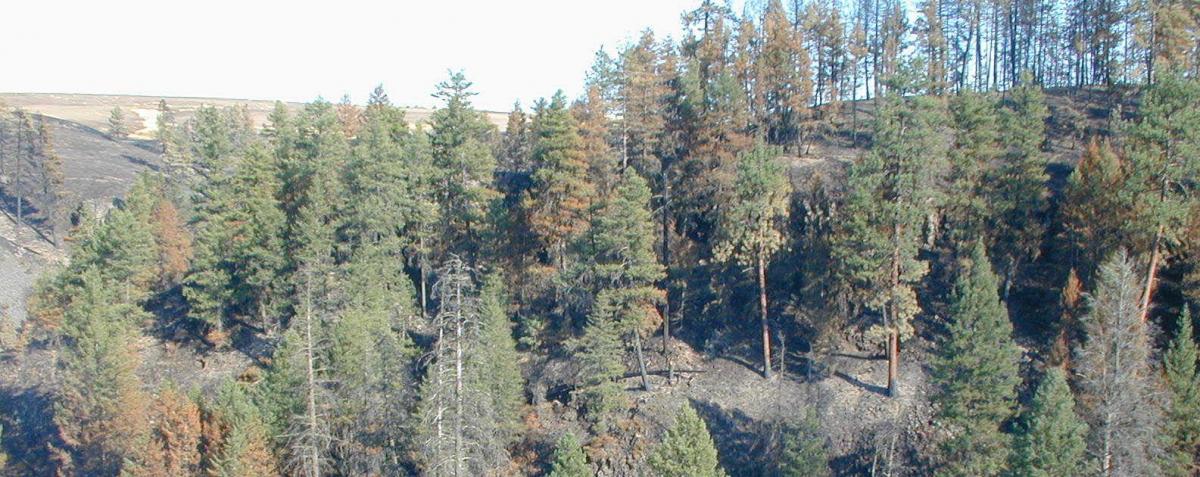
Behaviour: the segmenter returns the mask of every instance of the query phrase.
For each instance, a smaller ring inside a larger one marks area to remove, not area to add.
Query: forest
[[[0,110],[0,206],[19,232],[69,250],[69,261],[41,274],[21,321],[0,309],[0,362],[14,370],[40,356],[49,361],[47,385],[0,386],[0,474],[81,476],[638,475],[693,477],[733,475],[1184,476],[1200,474],[1200,372],[1192,312],[1200,296],[1200,8],[1184,0],[938,0],[750,1],[742,11],[706,0],[681,15],[683,35],[663,38],[649,30],[613,51],[600,49],[577,99],[558,91],[526,108],[517,102],[500,128],[472,104],[475,85],[459,70],[432,88],[438,107],[427,120],[411,122],[380,85],[363,105],[317,99],[300,107],[279,102],[260,127],[244,108],[204,106],[183,120],[166,100],[159,102],[153,146],[163,166],[139,175],[125,195],[103,208],[84,207],[67,185],[48,119],[16,107]],[[768,400],[772,418],[738,417],[713,401]],[[117,107],[108,120],[111,141],[130,141],[129,112]],[[198,380],[164,364],[167,352],[195,354]],[[827,412],[850,400],[871,403],[863,416]],[[735,380],[717,360],[753,376]]]

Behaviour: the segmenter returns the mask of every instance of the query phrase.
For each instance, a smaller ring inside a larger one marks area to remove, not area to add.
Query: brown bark
[[[762,344],[764,372],[764,378],[770,379],[772,376],[768,316],[768,305],[766,288],[765,269],[765,254],[760,250],[758,254],[757,272],[758,274],[759,295],[761,318]]]
[[[1147,271],[1146,279],[1141,299],[1140,315],[1140,319],[1143,323],[1148,319],[1152,296],[1154,291],[1156,282],[1155,278],[1158,267],[1161,260],[1161,243],[1163,235],[1165,231],[1165,226],[1160,224],[1156,232],[1153,243],[1151,256]]]

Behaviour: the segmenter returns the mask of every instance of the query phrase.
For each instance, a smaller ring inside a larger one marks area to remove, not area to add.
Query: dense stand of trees
[[[660,42],[650,30],[616,52],[600,52],[576,101],[560,93],[512,111],[502,132],[471,104],[473,85],[459,72],[435,87],[439,107],[427,122],[412,125],[379,87],[364,106],[318,100],[296,109],[280,103],[258,129],[244,107],[202,107],[184,122],[160,102],[158,130],[167,172],[138,178],[129,194],[98,218],[79,213],[71,234],[72,261],[39,282],[23,338],[55,347],[61,386],[55,393],[47,463],[20,462],[18,472],[88,475],[487,475],[541,470],[560,476],[590,475],[633,464],[654,475],[723,475],[709,425],[689,403],[659,432],[643,433],[634,393],[677,384],[671,337],[735,354],[742,343],[765,379],[820,379],[822,349],[858,347],[886,358],[886,392],[896,404],[929,401],[933,409],[927,452],[911,453],[910,464],[944,475],[1188,475],[1198,468],[1200,384],[1189,306],[1200,294],[1199,228],[1200,112],[1195,6],[1181,1],[926,1],[910,16],[903,2],[870,0],[840,6],[773,0],[738,14],[709,0],[683,15],[683,37]],[[216,390],[191,394],[168,383],[151,390],[139,379],[139,336],[181,331],[199,348],[221,352],[256,337],[269,345],[259,364]],[[1045,87],[1141,87],[1136,112],[1126,115],[1118,104],[1067,178],[1052,184]],[[20,224],[25,197],[54,210],[63,201],[61,165],[39,120],[21,111],[0,120],[0,173]],[[566,391],[556,397],[578,412],[580,422],[530,459],[530,405],[548,398],[524,383],[532,366],[563,363]],[[783,425],[770,473],[822,476],[830,471],[828,451],[813,413]],[[897,469],[895,439],[878,453],[879,469]],[[905,388],[905,379],[927,370],[931,395]],[[788,361],[787,342],[807,344],[802,367]],[[110,120],[115,138],[125,127],[118,108]],[[857,151],[849,162],[821,155]]]

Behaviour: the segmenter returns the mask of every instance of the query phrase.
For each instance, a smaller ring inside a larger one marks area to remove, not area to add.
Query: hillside
[[[735,332],[724,338],[692,332],[670,343],[679,373],[676,383],[668,383],[660,370],[650,378],[655,390],[643,393],[634,374],[621,381],[635,401],[628,417],[649,427],[622,446],[638,448],[669,426],[671,413],[684,401],[693,404],[711,428],[724,466],[733,476],[766,475],[775,444],[773,422],[789,417],[798,406],[812,406],[821,422],[839,473],[849,475],[866,472],[872,463],[867,460],[868,449],[901,441],[909,450],[928,445],[927,430],[932,410],[923,398],[929,392],[927,370],[922,364],[933,343],[923,339],[910,346],[900,371],[907,392],[899,399],[886,398],[887,362],[853,345],[855,339],[847,334],[844,348],[805,353],[793,351],[782,359],[791,362],[781,379],[765,383],[755,369],[752,343]],[[50,117],[54,146],[65,162],[67,188],[83,202],[100,211],[126,192],[139,172],[161,170],[160,147],[151,140],[156,98],[109,96],[0,94],[10,104]],[[135,346],[142,360],[138,373],[146,390],[156,389],[166,381],[211,395],[226,378],[260,375],[270,358],[273,337],[242,330],[232,350],[211,349],[185,330],[173,327],[139,339]],[[5,436],[10,457],[31,461],[47,459],[42,448],[22,446],[21,442],[35,442],[50,425],[50,399],[56,387],[55,349],[32,348],[26,353],[6,356],[6,371],[0,374],[0,413],[25,415],[24,437]],[[1114,97],[1103,91],[1051,91],[1048,149],[1051,175],[1057,191],[1082,151],[1079,138],[1105,131]],[[571,386],[569,359],[524,355],[531,405],[525,420],[537,422],[523,445],[535,450],[566,429],[579,429],[578,417],[561,394]],[[0,227],[0,276],[7,284],[0,298],[16,319],[24,319],[24,301],[32,282],[54,264],[65,262],[68,253],[29,231],[18,234],[10,217]],[[817,136],[801,154],[788,157],[791,180],[803,191],[819,176],[836,190],[844,179],[844,166],[862,154],[870,138],[860,137],[858,146],[844,133]],[[137,112],[142,122],[137,136],[117,142],[103,134],[108,110],[115,105]],[[256,121],[261,121],[272,103],[256,101],[169,98],[168,102],[185,116],[198,104],[248,104]],[[632,463],[611,457],[593,457],[614,475],[623,475]],[[863,125],[871,123],[873,103],[859,102],[857,116]],[[647,364],[652,371],[667,368],[660,355],[652,353]],[[429,111],[407,110],[409,121],[427,117]],[[536,456],[517,460],[532,469],[541,464]],[[695,316],[686,321],[710,322],[724,319],[716,316]],[[1040,336],[1019,337],[1030,348],[1037,347]],[[663,346],[660,336],[646,343],[652,349]],[[846,111],[839,121],[844,132],[851,115]],[[504,122],[501,116],[491,114],[492,123]],[[156,313],[173,313],[169,307]]]

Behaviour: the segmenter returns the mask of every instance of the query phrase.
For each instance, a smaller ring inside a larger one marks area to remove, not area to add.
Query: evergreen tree
[[[1077,367],[1091,425],[1090,452],[1098,457],[1098,471],[1104,475],[1156,475],[1160,471],[1158,459],[1161,452],[1161,415],[1156,396],[1156,378],[1151,359],[1151,331],[1148,323],[1140,319],[1140,280],[1130,257],[1122,249],[1100,267],[1095,289],[1088,301],[1090,311],[1082,318],[1086,340],[1077,350]]]
[[[1165,381],[1170,394],[1170,404],[1166,411],[1167,453],[1163,469],[1168,475],[1179,476],[1194,475],[1198,468],[1197,456],[1200,451],[1200,376],[1197,372],[1196,361],[1200,353],[1194,340],[1192,322],[1190,314],[1185,304],[1184,310],[1178,318],[1175,338],[1171,341],[1164,356]]]
[[[577,385],[573,395],[587,420],[598,434],[605,434],[611,430],[618,414],[629,406],[629,401],[620,384],[615,381],[624,375],[623,351],[620,324],[607,305],[609,300],[598,297],[597,303],[589,317],[581,337],[572,341],[568,345],[576,357],[577,365]]]
[[[802,32],[793,26],[780,0],[771,0],[764,13],[761,30],[760,47],[756,63],[758,74],[755,84],[758,90],[754,93],[763,101],[762,116],[759,120],[766,140],[771,144],[784,146],[795,145],[798,152],[801,138],[801,125],[808,114],[808,102],[812,93],[809,55],[803,44]]]
[[[1130,193],[1133,197],[1134,221],[1127,225],[1138,249],[1148,251],[1149,257],[1141,300],[1141,319],[1145,320],[1152,307],[1151,300],[1165,247],[1177,241],[1190,208],[1195,202],[1197,187],[1195,179],[1200,173],[1200,115],[1200,82],[1184,77],[1176,71],[1158,75],[1157,81],[1146,90],[1139,105],[1139,119],[1126,130],[1128,156],[1130,160]]]
[[[512,322],[509,317],[509,298],[500,275],[493,274],[485,278],[480,294],[480,343],[471,368],[470,386],[478,393],[491,399],[497,425],[500,429],[499,437],[506,446],[516,440],[522,427],[522,408],[525,404],[524,379],[521,373],[520,361],[512,331]]]
[[[280,189],[275,161],[260,148],[252,148],[231,173],[214,181],[208,192],[208,199],[199,205],[195,221],[195,255],[191,272],[185,282],[184,294],[190,304],[192,314],[216,330],[222,330],[226,319],[232,317],[249,318],[256,326],[271,327],[277,323],[278,313],[286,303],[283,272],[286,265],[283,244],[285,217],[275,197]]]
[[[542,243],[548,255],[561,272],[566,269],[567,246],[573,239],[581,234],[586,226],[586,212],[590,202],[590,197],[594,192],[593,185],[587,180],[588,166],[581,144],[576,123],[567,108],[565,97],[560,90],[548,103],[543,100],[536,105],[532,129],[532,186],[522,206],[529,212],[529,222],[532,230]]]
[[[198,475],[200,468],[200,450],[201,434],[200,411],[195,401],[169,384],[161,390],[151,407],[150,427],[148,435],[142,437],[143,442],[122,470],[122,475],[132,477],[169,477],[187,475]]]
[[[470,103],[471,85],[460,72],[455,72],[447,80],[439,84],[435,96],[445,104],[432,115],[430,135],[433,163],[436,170],[437,197],[444,215],[442,235],[442,244],[445,249],[474,261],[481,246],[482,234],[486,229],[485,217],[490,203],[498,194],[492,188],[492,176],[497,164],[489,146],[495,130]]]
[[[648,458],[648,463],[652,472],[659,477],[717,477],[726,475],[719,465],[716,448],[704,422],[690,405],[684,404],[676,414],[674,423],[667,431],[661,443]]]
[[[788,477],[826,477],[831,475],[826,438],[821,434],[820,425],[815,412],[810,409],[803,414],[795,423],[784,424],[781,430],[781,440],[776,471],[777,475]]]
[[[1124,243],[1129,243],[1125,227],[1131,220],[1128,194],[1124,193],[1126,180],[1127,166],[1114,152],[1108,142],[1091,141],[1085,150],[1079,163],[1069,178],[1063,201],[1061,222],[1063,223],[1065,244],[1072,268],[1076,270],[1084,283],[1092,283],[1097,266]]]
[[[909,97],[904,94],[915,89],[911,71],[905,70],[890,81],[891,89],[881,100],[875,123],[874,148],[850,168],[847,184],[848,191],[832,252],[836,263],[842,263],[841,278],[856,295],[850,299],[862,300],[867,309],[879,314],[878,323],[867,329],[867,336],[885,342],[889,365],[888,394],[898,394],[899,351],[900,341],[913,335],[911,320],[921,311],[915,288],[927,271],[927,264],[917,257],[924,239],[922,232],[928,218],[941,199],[937,185],[944,173],[946,146],[943,141],[944,107],[939,99],[930,97]]]
[[[1028,409],[1023,412],[1016,431],[1011,474],[1034,477],[1049,477],[1056,476],[1071,477],[1088,475],[1086,467],[1086,445],[1087,425],[1076,415],[1075,400],[1067,383],[1065,372],[1059,367],[1048,369],[1038,386]]]
[[[785,239],[780,229],[787,219],[791,188],[783,167],[777,160],[778,149],[760,145],[740,157],[733,201],[729,206],[727,215],[722,219],[721,236],[714,251],[717,259],[734,261],[741,265],[754,268],[757,278],[764,377],[770,378],[772,374],[766,272],[773,254],[783,247]]]
[[[203,407],[204,445],[205,453],[203,463],[206,474],[213,477],[270,477],[278,474],[275,456],[271,453],[268,430],[261,413],[242,383],[227,380],[219,389],[215,398]]]
[[[64,448],[55,450],[59,472],[66,474],[95,475],[117,475],[125,459],[133,454],[139,436],[146,428],[146,400],[135,372],[139,359],[132,343],[136,335],[135,324],[146,314],[137,307],[120,299],[115,289],[96,269],[86,269],[80,275],[80,288],[64,315],[63,328],[65,346],[58,358],[62,382],[54,407],[54,421]]]
[[[946,340],[941,346],[931,368],[931,379],[938,388],[932,400],[939,405],[936,420],[948,435],[939,445],[942,463],[940,474],[970,476],[999,475],[1005,470],[1010,444],[1009,436],[1002,431],[1003,423],[1013,415],[1016,398],[1016,387],[1020,382],[1018,364],[1020,353],[1012,338],[1012,326],[1003,303],[997,294],[1000,285],[990,266],[983,245],[977,242],[972,249],[971,257],[958,278],[950,311],[951,319]]]
[[[953,143],[949,153],[950,173],[944,214],[945,228],[949,241],[954,244],[979,238],[985,232],[990,214],[986,185],[990,165],[1001,155],[999,118],[996,112],[996,101],[990,96],[970,91],[966,91],[950,99],[949,109],[953,128]]]
[[[128,123],[124,110],[117,105],[110,112],[108,123],[108,133],[111,138],[119,140],[127,138],[132,131],[131,127]]]
[[[462,477],[468,475],[480,475],[497,470],[509,460],[505,447],[511,437],[511,423],[514,416],[503,415],[508,409],[496,409],[495,404],[508,406],[513,403],[503,401],[512,397],[505,395],[491,396],[488,392],[505,391],[503,384],[480,377],[504,366],[496,363],[485,363],[480,360],[495,356],[482,349],[503,344],[482,342],[486,321],[483,304],[490,301],[494,312],[495,298],[480,300],[471,268],[457,258],[452,258],[438,273],[439,279],[434,289],[434,298],[440,300],[438,312],[432,316],[431,323],[436,338],[420,391],[419,415],[421,423],[420,436],[424,471],[430,475]],[[492,337],[498,334],[496,328],[491,328]]]
[[[582,243],[579,247],[588,261],[581,282],[592,285],[595,295],[593,302],[593,319],[614,320],[618,324],[621,336],[630,340],[637,353],[643,388],[650,389],[645,366],[641,339],[644,334],[652,332],[658,325],[660,317],[655,307],[663,298],[663,292],[654,286],[663,276],[662,266],[656,261],[654,249],[655,241],[654,220],[649,210],[650,192],[645,182],[632,168],[627,168],[621,176],[615,190],[601,201],[593,218],[589,235],[581,238]],[[596,316],[596,309],[603,309],[607,316]]]
[[[574,434],[568,432],[562,436],[557,443],[548,477],[590,477],[594,474],[588,465],[583,449]]]
[[[1046,226],[1042,217],[1046,208],[1046,160],[1041,148],[1045,140],[1045,120],[1050,115],[1041,89],[1027,73],[1019,85],[1011,90],[1002,110],[1001,139],[1006,148],[1002,164],[989,180],[994,189],[991,196],[991,217],[995,218],[996,228],[990,250],[997,263],[1003,278],[1005,298],[1023,263],[1028,264],[1037,258]]]

